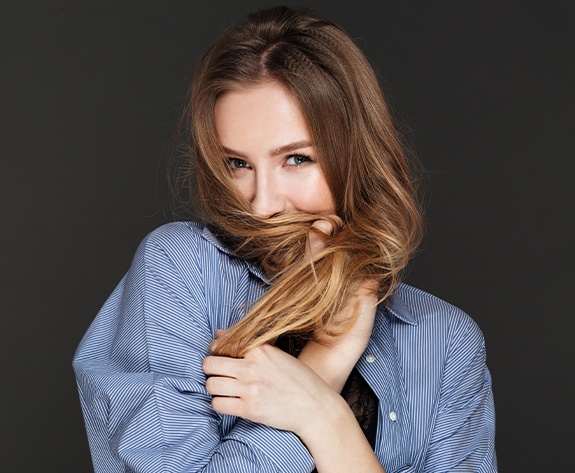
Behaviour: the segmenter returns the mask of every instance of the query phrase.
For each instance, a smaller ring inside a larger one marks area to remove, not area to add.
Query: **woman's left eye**
[[[307,162],[311,162],[312,160],[309,156],[297,154],[295,154],[289,156],[285,162],[289,165],[295,165],[295,166],[303,164]]]

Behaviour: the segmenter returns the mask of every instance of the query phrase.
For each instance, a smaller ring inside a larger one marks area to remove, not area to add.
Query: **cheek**
[[[322,210],[331,213],[335,213],[336,208],[334,199],[332,194],[327,183],[324,179],[323,185],[319,193],[319,197],[322,206]]]
[[[307,211],[314,213],[335,213],[335,204],[331,192],[322,174],[309,180],[301,181],[293,188],[292,195],[295,204],[300,210]]]
[[[249,172],[241,171],[232,179],[234,183],[244,198],[249,201],[253,200],[255,188],[253,183]]]

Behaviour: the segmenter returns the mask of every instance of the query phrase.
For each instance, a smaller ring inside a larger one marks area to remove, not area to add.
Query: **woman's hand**
[[[311,368],[327,382],[334,391],[341,392],[350,373],[367,346],[372,332],[377,305],[377,300],[373,281],[366,281],[358,289],[346,306],[338,316],[347,318],[352,315],[354,310],[358,310],[359,314],[353,326],[344,334],[337,336],[329,336],[323,333],[316,333],[316,338],[307,343],[297,358]]]
[[[359,357],[367,345],[372,332],[377,302],[377,294],[378,286],[375,280],[366,280],[360,285],[346,305],[336,317],[335,322],[343,322],[347,319],[352,317],[357,310],[360,315],[349,331],[339,337],[331,337],[323,333],[316,333],[316,341],[334,348],[336,347],[351,348]],[[319,219],[312,224],[306,248],[306,258],[311,259],[325,247],[325,238],[333,233],[334,229],[330,221]],[[342,225],[344,224],[338,216],[331,216]]]
[[[203,364],[204,371],[209,377],[206,383],[206,390],[213,396],[212,407],[219,413],[237,416],[268,425],[275,428],[292,431],[301,437],[311,436],[310,432],[329,419],[330,411],[338,412],[333,406],[338,406],[341,398],[311,369],[297,359],[275,347],[267,344],[249,351],[243,359],[214,356],[206,357]]]
[[[212,406],[219,413],[237,416],[295,433],[307,447],[315,462],[319,473],[367,473],[385,473],[364,435],[347,403],[319,376],[302,362],[277,348],[266,344],[248,352],[243,359],[214,356],[205,357],[203,368],[208,377],[206,388],[213,397]]]
[[[330,336],[324,333],[315,333],[315,339],[307,343],[298,358],[314,370],[337,392],[341,391],[353,367],[367,346],[372,332],[377,306],[377,283],[372,280],[366,280],[359,287],[343,309],[335,318],[344,321],[354,315],[355,311],[360,312],[353,326],[345,333],[339,336]],[[311,258],[324,247],[324,239],[316,232],[311,231],[308,243],[306,257]],[[334,230],[331,224],[325,220],[318,220],[311,226],[327,236],[331,234]]]
[[[347,403],[339,394],[353,367],[367,346],[373,326],[377,302],[375,281],[364,281],[338,317],[348,318],[358,309],[359,315],[350,330],[341,336],[330,337],[325,334],[316,334],[318,341],[308,342],[297,359],[275,347],[267,344],[251,350],[241,359],[217,356],[209,356],[204,359],[203,367],[207,376],[206,389],[213,396],[212,405],[215,411],[244,418],[276,428],[293,432],[302,440],[314,458],[318,472],[325,473],[384,472]],[[306,256],[311,258],[325,246],[322,234],[311,231]],[[323,219],[312,224],[319,232],[329,235],[333,230],[332,225]]]

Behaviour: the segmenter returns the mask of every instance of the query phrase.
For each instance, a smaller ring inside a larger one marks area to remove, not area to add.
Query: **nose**
[[[285,197],[282,193],[277,184],[270,176],[261,176],[256,177],[255,190],[251,204],[252,210],[255,215],[261,218],[268,218],[281,213],[285,211],[286,204]]]

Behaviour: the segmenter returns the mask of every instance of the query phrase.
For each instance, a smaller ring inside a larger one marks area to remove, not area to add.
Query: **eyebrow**
[[[287,153],[303,148],[311,147],[312,145],[309,141],[305,140],[302,140],[295,142],[281,146],[270,151],[270,157],[273,157]],[[222,146],[223,150],[227,153],[242,158],[246,157],[241,153],[226,147]]]

